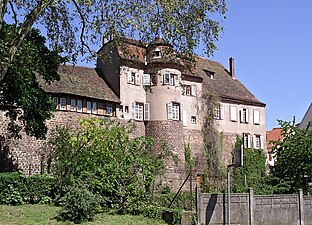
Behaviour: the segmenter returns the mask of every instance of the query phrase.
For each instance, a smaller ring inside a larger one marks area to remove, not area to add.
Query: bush
[[[29,177],[25,177],[21,172],[9,172],[7,173],[0,173],[0,204],[18,205],[28,203],[32,204],[41,202],[42,203],[50,203],[54,195],[55,191],[55,178],[45,175],[37,175]]]
[[[81,222],[85,220],[92,220],[97,211],[99,210],[100,206],[100,200],[99,196],[94,194],[89,190],[87,186],[79,182],[70,187],[68,193],[64,196],[65,202],[63,206],[63,210],[62,215],[63,219],[68,220],[70,220],[76,222]]]

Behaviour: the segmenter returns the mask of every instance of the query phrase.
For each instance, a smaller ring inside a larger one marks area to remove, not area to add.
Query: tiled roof
[[[105,100],[115,102],[120,102],[119,98],[117,97],[100,76],[95,69],[86,67],[79,66],[65,65],[60,65],[58,72],[60,76],[60,81],[55,81],[49,85],[45,83],[42,79],[38,79],[40,84],[46,92],[52,93],[67,94],[93,98],[101,100]]]
[[[224,99],[229,99],[241,101],[250,104],[254,104],[262,106],[265,106],[265,104],[261,102],[237,79],[233,79],[229,72],[224,66],[217,62],[213,61],[200,57],[195,57],[196,63],[195,68],[192,73],[196,76],[199,76],[203,78],[203,91],[206,91],[216,95]],[[213,74],[213,78],[210,78],[208,74],[209,72]]]
[[[283,129],[281,128],[274,128],[270,131],[267,131],[267,144],[268,148],[272,148],[273,146],[274,145],[270,142],[275,141],[282,140],[283,138]]]

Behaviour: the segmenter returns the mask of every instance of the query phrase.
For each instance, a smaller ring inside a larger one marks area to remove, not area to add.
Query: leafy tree
[[[0,80],[0,89],[1,93],[0,104],[0,110],[7,111],[7,115],[12,119],[9,125],[9,129],[15,136],[19,136],[19,131],[24,127],[27,134],[33,135],[38,138],[42,138],[45,136],[47,129],[44,123],[45,120],[51,118],[52,114],[55,110],[55,106],[50,98],[38,84],[37,79],[40,77],[43,82],[50,82],[60,77],[57,73],[57,68],[61,60],[56,51],[50,51],[45,45],[45,38],[41,36],[39,30],[31,29],[21,44],[8,70],[4,76],[4,79]],[[15,37],[18,31],[13,25],[8,25],[3,23],[0,32],[0,56],[2,64],[6,54],[6,49],[8,41]]]
[[[303,189],[304,194],[311,193],[311,188],[309,184],[311,182],[312,166],[312,135],[311,124],[308,125],[306,129],[300,129],[296,126],[294,121],[291,122],[279,121],[280,124],[283,129],[282,136],[283,134],[283,139],[275,142],[275,146],[273,150],[276,156],[276,161],[272,171],[273,184],[275,185],[276,192],[283,193],[294,193],[298,191],[298,189]]]
[[[153,141],[147,137],[129,138],[132,128],[128,126],[122,126],[116,120],[94,119],[84,120],[80,123],[79,132],[75,132],[63,128],[59,130],[51,141],[54,147],[52,157],[54,164],[54,173],[58,175],[61,189],[71,186],[77,178],[89,184],[92,192],[103,196],[106,200],[106,204],[115,204],[122,210],[134,207],[142,201],[148,195],[150,187],[155,179],[156,175],[160,174],[165,165],[165,159],[170,155],[170,151],[165,149],[156,153],[152,153]]]

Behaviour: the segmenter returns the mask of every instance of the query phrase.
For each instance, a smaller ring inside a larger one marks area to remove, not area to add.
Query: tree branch
[[[7,9],[7,5],[9,2],[9,0],[0,0],[0,30],[1,30],[4,19],[4,15],[5,15]]]
[[[13,18],[15,23],[15,27],[17,27],[18,24],[17,15],[15,11],[13,3],[10,1],[9,3],[13,14]]]

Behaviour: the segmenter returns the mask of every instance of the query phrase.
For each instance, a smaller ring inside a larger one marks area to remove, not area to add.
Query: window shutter
[[[150,104],[149,103],[145,103],[144,106],[144,120],[148,121],[149,119],[150,121]]]
[[[150,78],[150,74],[143,74],[143,85],[150,85],[151,83]]]
[[[223,105],[220,104],[219,106],[220,108],[219,107],[220,113],[220,119],[223,120],[224,118],[224,109]]]
[[[259,148],[257,147],[256,146],[256,139],[257,139],[256,135],[253,135],[253,148]]]
[[[174,75],[175,82],[174,80],[175,83],[175,86],[179,86],[179,76],[178,75]]]
[[[131,102],[131,119],[135,119],[135,102]]]
[[[132,75],[131,71],[128,71],[127,74],[127,83],[132,83]]]
[[[260,114],[259,110],[254,110],[254,124],[259,125],[260,123]]]
[[[172,119],[172,103],[167,103],[167,119],[170,120]]]
[[[197,92],[196,85],[192,85],[191,88],[191,94],[192,96],[196,96],[196,90]]]
[[[237,121],[237,110],[235,106],[230,106],[230,117],[231,121]]]
[[[135,83],[136,85],[140,85],[140,75],[141,74],[137,73],[135,75]]]
[[[247,120],[244,122],[248,123],[249,121],[249,111],[250,110],[246,109],[246,116],[245,120]]]
[[[251,137],[249,133],[247,136],[248,143],[247,146],[247,148],[251,148],[251,139],[250,141]]]
[[[263,149],[264,149],[264,136],[260,136],[260,148]]]
[[[187,111],[183,110],[183,114],[182,118],[183,122],[183,126],[186,127],[187,125]]]

